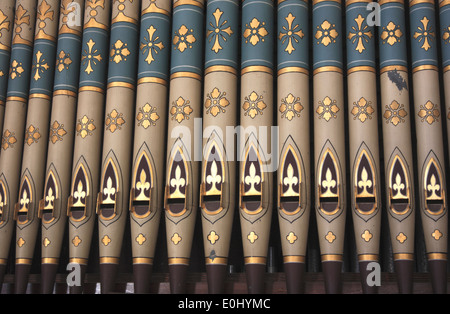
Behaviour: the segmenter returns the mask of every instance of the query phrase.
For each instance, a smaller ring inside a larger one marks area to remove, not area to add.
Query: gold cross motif
[[[295,234],[294,232],[290,232],[286,238],[289,243],[292,244],[298,239],[298,238]]]
[[[180,237],[178,233],[176,233],[172,236],[171,240],[176,246],[180,241],[181,243],[182,238]]]
[[[137,239],[135,239],[138,244],[141,245],[146,241],[146,240],[145,236],[141,233],[135,238]]]
[[[336,238],[336,237],[333,232],[329,231],[325,237],[325,238],[329,243],[333,243]]]
[[[107,246],[112,240],[106,235],[101,239],[103,240],[101,240],[104,245]]]
[[[443,235],[437,228],[432,234],[432,236],[435,240],[439,240]]]
[[[251,231],[248,235],[247,237],[251,244],[252,242],[252,244],[258,239],[258,235],[253,231]]]
[[[362,235],[360,236],[367,242],[369,242],[373,236],[369,231],[369,230],[366,229]]]
[[[79,245],[82,241],[78,235],[74,237],[72,241],[73,245],[76,247],[80,246]]]
[[[18,246],[21,247],[25,244],[25,240],[21,237],[20,237],[17,242]]]
[[[208,236],[207,238],[210,242],[211,244],[215,244],[218,240],[219,238],[218,233],[217,235],[215,231],[211,231]]]
[[[400,232],[397,237],[396,239],[401,243],[403,244],[406,240],[407,239],[406,235],[402,232]]]

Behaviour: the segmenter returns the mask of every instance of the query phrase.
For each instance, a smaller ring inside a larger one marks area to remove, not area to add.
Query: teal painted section
[[[153,13],[148,13],[141,17],[140,36],[140,40],[139,45],[140,49],[138,71],[138,79],[149,77],[156,77],[168,81],[169,69],[169,62],[171,45],[170,38],[171,20],[169,16],[163,14]]]
[[[379,37],[380,68],[393,65],[402,66],[408,66],[407,57],[407,38],[406,40],[407,33],[405,27],[405,12],[404,5],[400,3],[386,3],[381,6],[381,25],[378,31]]]
[[[435,9],[433,4],[429,3],[420,3],[410,7],[410,25],[411,59],[412,68],[423,65],[431,65],[438,66],[438,40],[439,32],[436,27],[435,16]]]
[[[179,72],[189,72],[202,75],[203,71],[204,39],[204,8],[193,5],[178,5],[173,11],[172,29],[171,58],[170,73],[173,74]]]
[[[367,10],[367,3],[354,3],[346,6],[346,31],[345,35],[346,39],[347,65],[347,69],[348,69],[358,66],[365,66],[376,67],[375,54],[375,38],[376,34],[375,27],[368,24],[368,15],[372,12]]]
[[[30,94],[38,93],[48,95],[46,96],[51,96],[53,91],[54,76],[55,66],[56,46],[56,42],[51,41],[47,40],[39,39],[35,41],[33,54],[31,74],[30,90]]]
[[[440,33],[437,35],[441,38],[442,60],[443,67],[450,66],[450,4],[443,6],[439,9],[440,29]]]
[[[111,26],[110,43],[109,48],[110,52],[108,57],[109,61],[108,76],[107,83],[120,82],[129,83],[134,85],[136,82],[138,55],[138,44],[139,30],[138,25],[126,22],[116,22]]]
[[[242,27],[241,50],[241,69],[250,66],[264,66],[273,69],[274,63],[274,21],[275,15],[273,2],[269,0],[245,0],[242,4]]]
[[[67,90],[76,93],[78,92],[80,63],[81,47],[81,37],[71,34],[64,33],[64,34],[59,35],[58,39],[55,70],[54,91]]]
[[[278,70],[288,67],[300,67],[309,70],[309,47],[310,43],[309,32],[308,5],[307,1],[287,0],[278,5],[277,12],[278,25],[277,28],[277,47],[278,51],[277,56],[277,64]]]
[[[343,38],[345,37],[344,30],[342,27],[342,11],[341,4],[333,1],[323,1],[325,2],[320,2],[313,6],[312,41],[313,45],[313,69],[315,69],[326,66],[334,66],[343,69]]]
[[[3,73],[3,75],[0,75],[0,101],[5,103],[6,99],[6,95],[8,82],[8,75],[9,71],[10,59],[11,54],[9,50],[0,50],[0,73]]]
[[[14,44],[11,49],[10,70],[9,78],[8,80],[7,97],[21,97],[28,100],[29,93],[31,70],[32,56],[33,48],[29,46],[22,44]],[[17,74],[14,78],[13,73]]]
[[[237,70],[239,66],[238,59],[239,37],[239,0],[210,0],[207,2],[206,17],[206,25],[205,68],[212,66],[229,66],[234,68]]]

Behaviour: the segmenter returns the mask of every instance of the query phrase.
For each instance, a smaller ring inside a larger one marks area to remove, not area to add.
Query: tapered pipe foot
[[[446,294],[447,292],[447,261],[445,260],[429,260],[428,265],[430,273],[433,292],[433,293],[438,294]]]
[[[305,263],[284,263],[284,268],[286,280],[286,286],[288,294],[303,294],[305,290]]]
[[[412,294],[413,290],[413,280],[414,260],[395,260],[394,263],[394,267],[397,278],[397,281],[400,294]]]
[[[150,288],[152,269],[152,265],[150,264],[145,264],[141,263],[143,264],[133,264],[133,269],[134,289],[134,293],[137,294],[149,294],[150,292]]]
[[[211,294],[223,294],[225,291],[226,269],[227,265],[222,265],[212,264],[210,265],[206,265],[206,269],[208,286],[208,293]]]
[[[25,294],[27,289],[28,284],[28,280],[31,267],[31,263],[29,264],[16,264],[15,267],[15,272],[14,293],[16,294]]]
[[[53,292],[55,282],[56,278],[57,268],[58,270],[58,264],[43,263],[42,265],[41,263],[41,293],[44,294],[52,294]]]
[[[248,293],[251,294],[261,294],[265,293],[265,282],[266,264],[246,264],[245,267],[247,283]]]
[[[322,266],[325,283],[325,294],[342,294],[342,276],[341,272],[342,266],[342,261],[326,261],[322,262]]]
[[[101,290],[101,294],[108,294],[114,292],[116,282],[116,278],[118,270],[118,264],[110,264],[106,263],[104,264],[100,264],[100,278]]]

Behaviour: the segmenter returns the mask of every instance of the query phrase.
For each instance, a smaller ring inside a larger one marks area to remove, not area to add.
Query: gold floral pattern
[[[426,121],[430,125],[436,121],[438,122],[439,121],[440,113],[439,107],[437,104],[433,104],[431,101],[427,101],[424,105],[420,105],[420,109],[418,113],[418,115],[421,119],[422,122]]]
[[[64,128],[64,125],[55,120],[50,129],[50,140],[54,145],[57,141],[61,141],[63,140],[63,136],[67,134],[67,132]]]
[[[315,34],[315,38],[317,39],[317,44],[324,44],[322,45],[327,46],[331,43],[335,43],[338,36],[339,35],[335,28],[336,26],[335,24],[331,24],[328,20],[324,20],[320,26],[317,26],[317,30]]]
[[[253,119],[259,114],[263,115],[263,110],[268,106],[263,102],[263,97],[262,95],[258,95],[257,93],[253,91],[250,95],[245,97],[245,99],[244,103],[242,107],[245,111],[244,115],[249,116]]]
[[[96,65],[103,60],[100,53],[98,49],[94,48],[96,44],[91,38],[86,44],[87,45],[87,49],[83,49],[81,60],[82,66],[86,67],[84,71],[89,75],[94,71],[93,66],[97,66]]]
[[[53,20],[54,16],[54,11],[49,9],[51,9],[51,7],[45,0],[43,1],[42,1],[37,11],[37,19],[41,21],[40,22],[37,26],[41,29],[45,28],[46,25],[45,20],[48,19]]]
[[[131,54],[131,53],[129,49],[128,48],[127,44],[118,39],[113,45],[110,53],[111,61],[115,62],[117,64],[128,59],[125,58]]]
[[[206,35],[210,43],[214,38],[214,46],[210,49],[217,54],[222,48],[223,50],[220,40],[221,38],[223,42],[227,41],[226,34],[229,38],[233,33],[233,32],[230,26],[226,27],[228,23],[228,20],[221,21],[221,18],[224,12],[217,8],[215,12],[212,15],[214,16],[215,24],[210,22],[209,25],[212,28],[208,28]]]
[[[14,25],[15,23],[15,32],[16,34],[13,40],[14,41],[19,40],[17,41],[23,40],[21,36],[20,35],[23,29],[21,25],[23,24],[30,25],[30,16],[27,10],[20,4],[16,9],[15,18]]]
[[[323,101],[319,101],[318,103],[319,105],[316,111],[316,112],[319,116],[319,118],[323,118],[324,119],[328,122],[329,120],[333,118],[337,118],[337,113],[340,110],[336,103],[336,100],[332,100],[329,96],[326,96]]]
[[[110,112],[112,113],[108,113],[105,121],[106,129],[113,133],[117,130],[120,130],[123,124],[125,124],[125,121],[123,117],[123,114],[118,112],[116,109],[114,109]]]
[[[303,30],[299,28],[299,24],[294,25],[293,21],[297,18],[291,14],[293,13],[289,13],[287,17],[283,18],[287,21],[287,26],[283,25],[282,28],[283,31],[280,31],[279,38],[283,46],[287,40],[287,44],[285,50],[288,54],[292,54],[292,52],[296,50],[294,46],[294,43],[299,43],[299,42],[304,36]]]
[[[257,18],[253,18],[251,22],[245,25],[246,28],[243,34],[244,38],[246,39],[245,43],[249,43],[249,42],[254,46],[260,42],[260,41],[264,42],[264,37],[268,35],[268,33],[266,29],[265,28],[265,22],[260,22]]]
[[[421,22],[423,27],[419,26],[418,25],[417,30],[414,34],[413,37],[421,43],[423,40],[423,43],[421,47],[422,48],[426,51],[431,48],[431,44],[430,44],[433,40],[435,36],[435,32],[433,30],[431,26],[429,26],[429,21],[425,15],[425,17],[419,21]]]
[[[10,30],[10,21],[8,21],[8,16],[6,15],[0,10],[0,38],[2,37],[2,33],[1,32],[3,29]]]
[[[159,36],[155,35],[156,31],[158,30],[152,26],[154,25],[152,25],[147,29],[148,37],[148,38],[144,36],[144,42],[141,43],[140,48],[143,54],[147,56],[145,60],[149,65],[154,61],[155,61],[154,56],[156,55],[165,48]]]
[[[36,54],[36,58],[34,63],[32,67],[33,71],[35,71],[34,80],[37,81],[42,77],[40,75],[47,71],[49,69],[49,65],[48,64],[44,58],[42,58],[43,54],[40,50]]]
[[[88,136],[92,135],[94,130],[96,129],[96,127],[94,123],[94,120],[89,118],[85,115],[80,119],[78,119],[78,122],[76,126],[77,135],[82,136],[80,137],[85,138]]]
[[[445,44],[450,44],[450,25],[446,27],[445,27],[442,32],[443,36],[442,34],[442,40],[443,40]]]
[[[5,150],[9,148],[12,148],[17,141],[16,136],[15,138],[15,133],[12,132],[7,129],[6,129],[3,134],[2,139],[2,146],[3,150]]]
[[[290,93],[286,97],[281,100],[281,104],[279,110],[281,114],[281,118],[285,118],[290,121],[296,116],[299,117],[301,112],[304,108],[302,104],[300,102],[300,98],[295,96]]]
[[[356,28],[355,26],[351,26],[352,31],[349,32],[348,38],[354,45],[357,41],[357,44],[355,50],[359,52],[361,54],[365,49],[364,43],[368,43],[369,41],[372,37],[372,32],[367,24],[363,24],[365,20],[361,15],[360,13],[354,20],[356,23]]]
[[[196,39],[194,35],[194,30],[192,29],[187,28],[185,25],[181,25],[181,26],[175,33],[173,40],[174,49],[180,51],[182,54],[186,49],[190,48],[189,49],[193,47],[192,44],[196,42]]]
[[[37,128],[32,125],[31,125],[27,128],[25,136],[25,141],[29,146],[33,144],[33,143],[37,143],[41,137],[41,135],[39,132],[39,128]]]
[[[391,21],[386,26],[382,28],[381,38],[383,43],[384,44],[388,43],[389,45],[393,46],[395,43],[400,42],[400,38],[401,38],[403,34],[401,30],[399,25],[394,25],[396,24]]]
[[[211,93],[207,93],[207,98],[205,102],[206,113],[216,117],[220,112],[225,113],[225,109],[230,103],[225,96],[226,96],[226,92],[221,92],[218,88],[214,88]]]
[[[354,120],[358,119],[359,120],[363,123],[368,119],[372,119],[372,115],[375,111],[373,107],[371,106],[371,102],[366,100],[363,96],[358,101],[353,103],[353,107],[351,111],[354,117]]]
[[[180,96],[176,101],[172,103],[172,106],[170,111],[171,117],[172,120],[176,120],[179,124],[180,123],[184,120],[189,120],[189,117],[193,110],[189,104],[190,104],[190,100],[185,100],[184,98]]]
[[[56,66],[58,71],[61,72],[64,70],[68,70],[70,66],[72,63],[72,61],[70,57],[70,54],[66,54],[63,50],[61,50],[58,56],[57,60],[57,64]]]
[[[406,122],[404,118],[408,115],[403,104],[399,104],[398,102],[394,100],[390,105],[386,105],[386,110],[383,116],[386,120],[386,124],[387,123],[391,122],[394,126],[396,126],[400,123]]]
[[[139,108],[139,113],[138,113],[136,118],[138,122],[138,126],[143,126],[145,130],[146,129],[150,126],[154,126],[156,125],[156,121],[160,118],[158,114],[156,112],[156,107],[152,107],[150,104],[146,103],[143,107]]]
[[[11,64],[10,72],[10,76],[12,80],[16,79],[18,77],[20,78],[22,74],[25,71],[23,67],[22,68],[23,64],[22,63],[17,61],[18,60],[13,60]]]

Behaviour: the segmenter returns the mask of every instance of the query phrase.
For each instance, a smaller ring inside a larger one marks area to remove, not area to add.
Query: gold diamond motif
[[[336,237],[334,233],[330,231],[329,231],[325,237],[325,238],[329,243],[333,243],[335,241]]]

